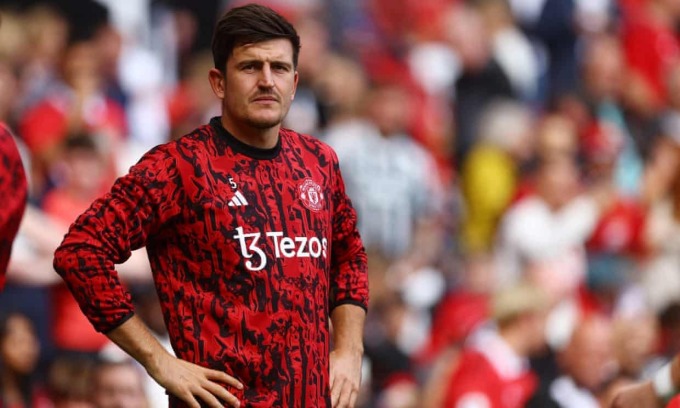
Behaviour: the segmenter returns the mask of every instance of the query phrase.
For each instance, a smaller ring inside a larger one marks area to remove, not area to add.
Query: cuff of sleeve
[[[359,307],[363,309],[366,313],[368,312],[367,305],[363,302],[352,299],[345,299],[334,303],[331,306],[331,312],[336,308],[343,305],[354,305]]]
[[[113,330],[117,328],[134,316],[135,312],[131,311],[130,312],[122,317],[118,320],[109,325],[107,325],[100,330],[99,329],[97,330],[106,335],[107,334]]]

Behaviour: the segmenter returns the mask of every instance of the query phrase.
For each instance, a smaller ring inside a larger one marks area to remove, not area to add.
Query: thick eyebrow
[[[242,68],[248,65],[253,65],[260,66],[264,65],[265,61],[258,59],[249,59],[238,62],[236,65],[237,68]],[[283,66],[289,69],[293,69],[293,64],[289,62],[282,60],[273,60],[269,61],[272,66],[276,65],[279,66]]]

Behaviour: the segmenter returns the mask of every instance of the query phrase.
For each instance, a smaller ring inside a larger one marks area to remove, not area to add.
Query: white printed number
[[[236,190],[238,187],[236,183],[233,179],[233,177],[228,177],[228,182],[230,186],[233,190]]]
[[[291,258],[295,257],[302,258],[312,258],[327,257],[327,238],[320,239],[316,237],[285,237],[282,232],[266,232],[264,237],[268,238],[264,244],[271,242],[274,248],[274,254],[276,258]],[[262,270],[267,264],[267,258],[264,251],[258,244],[262,235],[260,232],[252,233],[245,233],[242,227],[237,227],[234,238],[238,240],[242,256],[248,260],[245,264],[248,269],[254,271]]]

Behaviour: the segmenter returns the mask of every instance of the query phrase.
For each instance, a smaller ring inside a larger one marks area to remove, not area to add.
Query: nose
[[[274,86],[274,84],[272,72],[271,68],[269,64],[265,64],[260,72],[261,72],[259,80],[259,86],[265,88],[270,88]]]

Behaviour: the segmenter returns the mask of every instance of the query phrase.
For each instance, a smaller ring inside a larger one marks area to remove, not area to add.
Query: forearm
[[[363,308],[352,304],[345,304],[336,307],[331,314],[331,320],[333,328],[333,342],[335,350],[344,350],[353,352],[363,354],[363,334],[366,312]]]
[[[165,349],[153,335],[141,319],[136,316],[132,317],[116,328],[106,333],[107,337],[133,358],[143,365],[151,375],[158,370],[158,365],[159,359],[169,354]]]

